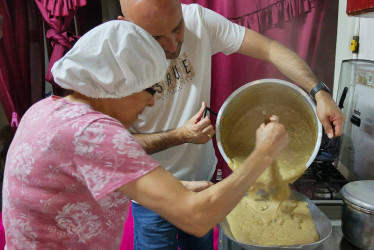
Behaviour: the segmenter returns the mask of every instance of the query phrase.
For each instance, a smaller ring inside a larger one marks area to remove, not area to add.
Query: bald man
[[[204,108],[210,101],[211,79],[211,56],[219,52],[227,54],[238,53],[270,62],[289,78],[301,86],[312,95],[317,104],[317,114],[330,138],[341,135],[344,116],[331,97],[328,88],[316,78],[308,66],[299,56],[279,43],[256,32],[235,24],[216,13],[197,4],[181,5],[180,0],[120,0],[123,16],[118,18],[135,23],[145,29],[157,40],[164,50],[169,62],[169,67],[164,80],[157,84],[156,103],[152,110],[145,110],[132,130],[142,147],[156,159],[169,171],[175,175],[189,189],[199,191],[210,186],[217,161],[211,139],[215,132],[208,117],[202,118]],[[133,203],[133,212],[135,227],[135,249],[177,249],[177,244],[183,249],[212,249],[212,238],[211,233],[202,238],[191,237],[165,221],[159,216],[135,203]],[[336,127],[333,131],[331,123]]]

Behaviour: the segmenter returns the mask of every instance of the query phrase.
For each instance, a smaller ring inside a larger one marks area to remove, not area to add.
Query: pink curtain
[[[54,63],[64,55],[73,45],[79,38],[79,37],[74,34],[74,32],[70,31],[69,28],[76,12],[77,8],[86,5],[86,0],[61,0],[57,1],[49,0],[35,0],[36,3],[44,19],[50,28],[46,34],[46,38],[52,43],[53,51],[49,63],[46,74],[46,80],[56,86],[54,82],[53,77],[50,71]]]
[[[2,222],[2,213],[0,213],[0,249],[4,249],[5,247],[6,242],[5,239],[5,233],[4,228]]]
[[[209,0],[182,0],[183,3],[197,3],[219,13],[234,22],[259,32],[286,45],[297,53],[309,64],[316,75],[332,88],[333,79],[338,10],[338,0],[223,0],[219,1]],[[236,54],[227,56],[220,53],[213,57],[212,75],[211,108],[217,112],[229,95],[239,87],[254,80],[266,78],[275,78],[287,80],[275,67],[268,63],[241,55]],[[216,154],[219,160],[217,169],[222,169],[223,177],[227,176],[231,171],[221,156],[216,146]],[[215,122],[214,117],[211,118]]]
[[[37,0],[36,2],[40,4],[51,15],[57,17],[61,17],[70,16],[72,10],[73,11],[74,11],[79,7],[86,5],[86,0]]]
[[[34,101],[39,99],[43,96],[44,87],[42,77],[44,69],[43,64],[39,62],[42,57],[43,53],[40,49],[43,40],[40,39],[40,31],[42,29],[36,19],[37,14],[34,7],[30,1],[18,0],[8,1],[4,0],[0,0],[0,13],[3,17],[3,37],[0,41],[0,100],[9,122],[14,129],[18,126],[18,122],[23,114]],[[35,60],[31,59],[36,55]]]

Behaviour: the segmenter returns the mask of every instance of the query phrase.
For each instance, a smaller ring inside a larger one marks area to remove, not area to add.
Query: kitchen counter
[[[319,246],[314,249],[321,250],[358,250],[360,249],[356,247],[347,241],[343,236],[341,228],[341,221],[339,220],[333,220],[331,221],[332,225],[332,232],[330,236]],[[241,247],[237,244],[226,237],[220,229],[219,234],[218,250],[242,250],[245,249]]]
[[[321,250],[325,250],[329,249],[334,250],[359,250],[359,248],[358,248],[353,245],[343,237],[343,234],[341,228],[341,221],[339,220],[335,220],[337,221],[332,221],[332,232],[330,236],[318,247],[315,249]]]

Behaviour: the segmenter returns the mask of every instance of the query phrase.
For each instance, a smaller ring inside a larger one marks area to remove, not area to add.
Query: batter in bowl
[[[319,235],[309,211],[307,203],[302,201],[286,200],[279,206],[280,202],[275,200],[254,200],[247,196],[243,198],[241,202],[234,208],[230,214],[226,217],[230,227],[230,229],[235,240],[252,245],[295,245],[312,243],[319,240]]]
[[[283,122],[290,137],[290,144],[272,165],[265,170],[238,205],[235,207],[227,217],[227,220],[234,238],[239,241],[247,244],[256,245],[295,245],[312,243],[319,240],[319,235],[308,208],[308,202],[289,200],[290,191],[289,184],[299,178],[305,171],[307,162],[313,149],[315,139],[310,124],[296,115],[292,110],[279,106],[273,106],[269,108],[278,113],[282,114]],[[248,131],[256,131],[250,128],[250,124],[255,125],[262,122],[261,110],[253,109],[243,116],[235,125],[230,136],[229,147],[226,146],[230,156],[229,167],[234,171],[238,168],[245,159],[244,154],[253,149],[255,134],[248,135]],[[261,119],[258,121],[253,121],[253,119]]]
[[[226,218],[233,236],[236,240],[247,244],[256,245],[295,245],[312,243],[319,240],[319,235],[310,213],[307,202],[291,200],[288,199],[290,192],[288,182],[281,179],[274,178],[272,168],[279,168],[276,165],[268,168],[251,188],[248,193]],[[233,159],[236,164],[229,164],[234,167],[241,163],[237,159]],[[305,169],[305,165],[301,166]]]

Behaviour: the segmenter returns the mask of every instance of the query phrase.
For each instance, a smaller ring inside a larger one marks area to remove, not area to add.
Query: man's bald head
[[[146,30],[160,43],[164,50],[167,58],[172,59],[176,58],[180,52],[184,37],[184,24],[181,4],[179,0],[120,0],[121,7],[124,18],[126,20],[134,23]]]
[[[159,13],[174,12],[181,8],[181,4],[179,0],[120,0],[121,9],[123,14],[127,18],[134,16],[135,17],[141,17],[145,18],[149,15],[157,16]]]

